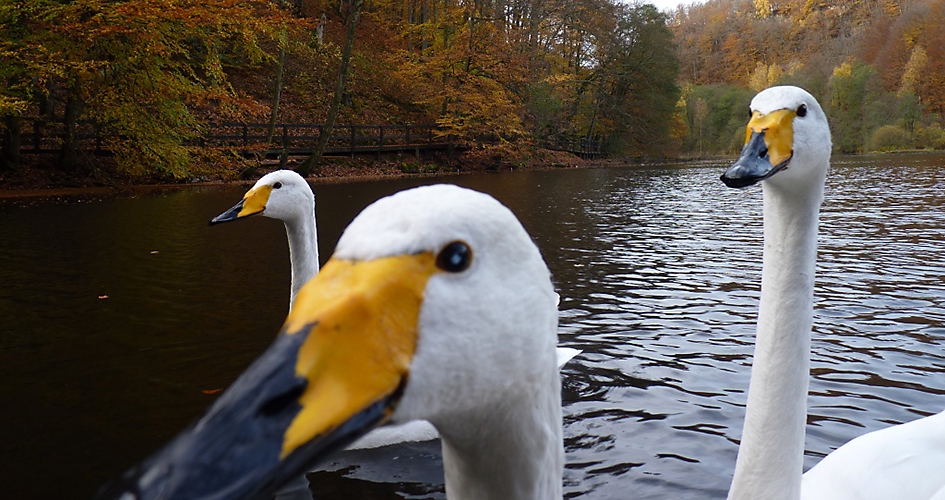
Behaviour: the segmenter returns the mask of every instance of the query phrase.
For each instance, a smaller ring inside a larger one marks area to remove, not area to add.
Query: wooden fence
[[[20,152],[34,154],[56,154],[61,151],[64,143],[63,137],[65,128],[63,124],[59,122],[37,119],[21,119],[22,127],[20,137]],[[107,155],[111,154],[103,147],[103,137],[98,126],[91,122],[79,122],[76,127],[75,133],[73,137],[78,149],[91,152],[97,155]]]
[[[358,153],[375,153],[379,159],[383,152],[412,152],[419,157],[421,151],[448,149],[453,145],[453,136],[437,134],[437,127],[430,125],[340,125],[333,127],[324,155],[354,155]],[[276,124],[272,146],[266,147],[265,142],[268,124],[254,123],[223,123],[213,127],[205,139],[207,146],[230,148],[248,155],[254,151],[278,155],[284,150],[290,155],[307,155],[312,153],[323,128],[321,124]]]
[[[408,152],[418,156],[424,151],[452,149],[456,143],[454,136],[440,132],[436,125],[339,125],[334,127],[324,155],[376,154],[379,159],[383,153]],[[319,124],[277,124],[271,145],[265,144],[268,123],[222,123],[210,126],[208,133],[198,141],[203,146],[233,150],[245,156],[259,155],[277,157],[284,151],[290,155],[308,155],[313,151],[324,126]],[[37,119],[24,119],[21,135],[21,153],[34,154],[59,153],[63,144],[63,124]],[[603,155],[600,141],[566,136],[558,136],[539,140],[540,146],[549,149],[569,152],[585,158],[596,158]],[[98,155],[110,155],[109,151],[103,145],[104,139],[99,126],[91,122],[79,122],[74,136],[78,149]]]
[[[556,136],[543,139],[538,142],[540,146],[547,149],[572,153],[586,159],[595,159],[603,156],[602,145],[602,141],[594,139],[578,138],[571,136]]]

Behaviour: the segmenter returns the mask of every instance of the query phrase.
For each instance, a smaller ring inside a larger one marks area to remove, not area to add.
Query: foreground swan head
[[[210,225],[232,221],[256,215],[260,215],[285,221],[290,221],[301,216],[314,217],[314,196],[310,187],[302,176],[291,170],[279,170],[268,174],[259,179],[253,187],[246,193],[241,201],[225,212],[212,219]]]
[[[827,119],[817,100],[803,89],[791,86],[779,86],[767,89],[757,94],[752,100],[750,106],[751,117],[746,129],[746,143],[737,162],[722,175],[723,182],[730,187],[744,187],[762,181],[770,181],[765,184],[796,192],[809,191],[823,185],[827,170],[831,148],[830,131]]]
[[[406,191],[378,201],[363,211],[345,231],[330,262],[301,292],[277,340],[220,398],[200,421],[106,492],[106,498],[139,499],[235,499],[263,497],[329,453],[344,446],[379,423],[426,419],[435,424],[441,435],[449,499],[560,499],[563,458],[559,376],[555,356],[557,309],[549,272],[538,250],[513,214],[490,196],[453,186],[437,185]]]

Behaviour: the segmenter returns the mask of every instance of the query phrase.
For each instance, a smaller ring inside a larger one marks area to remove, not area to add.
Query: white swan
[[[280,170],[263,175],[236,205],[210,220],[211,225],[238,220],[255,215],[259,215],[283,221],[288,237],[291,271],[290,312],[300,289],[319,272],[317,229],[315,215],[315,197],[308,182],[299,174],[291,170]],[[352,444],[348,449],[359,449],[376,448],[404,442],[415,442],[432,440],[438,437],[436,430],[429,422],[417,421],[395,426],[385,426],[374,430]]]
[[[452,500],[561,500],[562,494],[563,451],[560,377],[555,355],[557,310],[550,274],[538,250],[512,212],[487,195],[454,186],[438,185],[412,189],[380,200],[364,210],[345,231],[330,262],[302,291],[277,340],[216,402],[204,417],[153,457],[101,493],[102,498],[150,500],[221,500],[262,498],[318,461],[380,423],[425,419],[433,423],[441,433],[447,495]]]
[[[283,221],[286,228],[289,246],[291,269],[290,310],[298,292],[319,270],[317,231],[315,215],[315,197],[309,185],[302,176],[291,170],[278,170],[270,173],[259,179],[237,204],[209,221],[211,225],[237,220],[258,214]]]
[[[743,432],[729,500],[765,499],[810,500],[928,499],[945,485],[945,413],[860,436],[829,455],[802,477],[808,387],[814,275],[818,218],[831,151],[829,124],[819,104],[807,91],[794,87],[774,87],[757,94],[752,101],[746,144],[738,161],[721,177],[729,187],[742,187],[762,181],[764,201],[764,259],[756,344]]]
[[[236,205],[210,220],[211,225],[238,220],[255,215],[259,215],[283,221],[288,235],[292,276],[290,299],[290,310],[298,290],[318,272],[319,267],[317,233],[315,218],[315,196],[309,184],[301,175],[291,170],[278,170],[261,177]],[[359,441],[357,448],[374,447],[406,440],[417,440],[422,436],[409,433],[405,434],[401,430],[384,439],[374,442],[370,440]],[[582,351],[573,348],[559,347],[556,354],[560,368]],[[424,435],[426,440],[436,438],[436,433],[429,434],[429,428]]]

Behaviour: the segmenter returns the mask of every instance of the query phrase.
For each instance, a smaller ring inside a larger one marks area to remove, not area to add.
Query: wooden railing
[[[64,142],[63,138],[65,127],[60,122],[37,119],[25,118],[21,120],[20,149],[21,153],[43,154],[60,152]],[[97,155],[108,155],[109,153],[103,146],[103,138],[99,128],[94,122],[78,122],[73,138],[78,149],[92,152]]]
[[[569,152],[583,158],[590,159],[599,158],[603,156],[602,145],[602,141],[594,139],[578,138],[571,136],[557,136],[544,139],[538,142],[541,147],[552,150]]]
[[[378,158],[385,152],[409,152],[419,156],[422,151],[443,150],[454,147],[457,143],[453,135],[444,134],[436,125],[341,125],[333,127],[324,155],[376,154]],[[244,156],[278,156],[284,151],[290,155],[308,155],[313,151],[324,126],[319,124],[277,124],[270,144],[265,144],[268,123],[232,123],[211,124],[207,134],[198,140],[201,146],[233,150]],[[21,153],[33,154],[58,153],[63,145],[63,124],[55,122],[37,119],[22,119]],[[539,146],[549,149],[569,152],[585,158],[597,158],[602,156],[601,141],[567,136],[557,136],[539,140]],[[104,140],[100,127],[91,122],[79,122],[74,136],[78,149],[101,155],[110,155],[109,151],[103,146]]]
[[[349,155],[353,157],[356,153],[375,153],[379,158],[382,153],[405,151],[412,152],[417,155],[423,150],[448,149],[453,143],[453,136],[437,134],[437,127],[432,125],[341,125],[333,127],[324,155]],[[277,124],[271,146],[264,145],[268,124],[254,123],[223,123],[211,127],[211,133],[206,136],[206,145],[214,147],[228,147],[246,154],[265,149],[263,153],[270,152],[277,155],[284,151],[291,155],[311,154],[323,129],[323,124]]]

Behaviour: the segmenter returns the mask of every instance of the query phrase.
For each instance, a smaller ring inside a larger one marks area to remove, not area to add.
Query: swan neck
[[[290,310],[297,294],[302,287],[318,273],[319,265],[316,224],[313,205],[310,216],[301,216],[295,219],[288,219],[284,221],[288,237],[292,277],[290,301]]]
[[[562,499],[563,447],[559,374],[555,369],[555,379],[549,383],[552,387],[533,398],[524,397],[514,408],[505,407],[498,413],[494,407],[485,409],[471,420],[465,418],[460,425],[437,425],[441,435],[447,496],[450,500],[558,500]]]
[[[822,187],[800,196],[795,192],[787,193],[766,184],[764,188],[764,250],[761,295],[758,317],[757,333],[742,440],[740,444],[733,483],[728,499],[733,500],[759,499],[794,500],[800,498],[808,392],[814,278],[818,217],[823,192]]]

